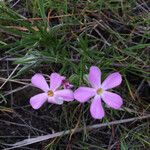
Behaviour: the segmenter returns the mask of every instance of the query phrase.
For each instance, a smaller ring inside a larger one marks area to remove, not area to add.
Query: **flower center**
[[[49,90],[47,93],[49,97],[52,97],[54,94],[52,90]]]
[[[100,88],[97,90],[97,94],[100,95],[101,95],[103,91],[102,88]]]

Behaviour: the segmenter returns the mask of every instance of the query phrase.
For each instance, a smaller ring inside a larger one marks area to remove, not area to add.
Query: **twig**
[[[112,45],[108,42],[107,41],[103,36],[96,28],[96,26],[93,30],[99,35],[106,45],[110,46]]]
[[[2,88],[12,76],[18,68],[20,65],[21,64],[18,64],[9,76],[5,81],[0,87],[1,90]]]
[[[27,128],[32,129],[39,132],[47,134],[45,133],[48,133],[44,131],[33,127],[27,124],[21,124],[17,123],[4,120],[1,120],[0,118],[0,122],[4,122],[4,123],[18,126],[22,127],[26,127]]]
[[[0,77],[0,80],[5,81],[7,80],[8,81],[11,82],[18,83],[19,84],[28,85],[29,83],[22,82],[17,80],[18,79],[13,80],[15,79],[8,79],[10,80],[5,79],[5,78]],[[30,81],[30,80],[29,79],[29,81]]]
[[[31,84],[27,84],[29,85],[26,85],[22,87],[17,88],[3,95],[6,96],[7,96],[13,93],[17,92],[26,88],[30,86],[31,86]]]
[[[10,94],[11,105],[11,109],[14,103],[13,98],[14,100],[13,95],[13,93]],[[9,61],[7,61],[7,76],[8,78],[10,74],[8,73],[10,72],[9,65]],[[12,85],[10,81],[9,83],[10,91],[12,91]]]
[[[21,0],[17,0],[11,7],[12,8],[16,6],[20,1]]]
[[[145,81],[145,79],[143,79],[139,85],[135,93],[136,94],[138,94],[141,89],[142,88]]]
[[[14,149],[20,147],[25,146],[36,143],[50,139],[63,136],[66,135],[67,135],[73,132],[76,133],[78,133],[84,130],[84,127],[80,127],[82,128],[78,128],[75,130],[73,129],[59,132],[52,134],[45,135],[43,136],[39,136],[35,138],[26,139],[22,141],[18,142],[14,144],[10,144],[8,145],[13,147],[3,149],[6,150]],[[118,120],[107,123],[100,124],[90,125],[86,127],[86,130],[90,130],[97,129],[102,127],[106,127],[112,125],[116,125],[120,124],[134,121],[134,122],[138,120],[149,118],[150,118],[150,114],[149,114],[145,116],[136,117],[128,119]]]

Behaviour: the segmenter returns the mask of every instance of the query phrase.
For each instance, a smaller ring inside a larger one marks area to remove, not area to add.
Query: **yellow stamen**
[[[47,93],[49,97],[52,97],[54,94],[52,90],[49,90]]]
[[[101,95],[103,91],[102,88],[100,88],[97,90],[97,94],[100,95]]]

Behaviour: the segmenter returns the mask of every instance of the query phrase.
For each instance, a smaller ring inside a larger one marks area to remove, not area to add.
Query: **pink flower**
[[[102,106],[102,102],[101,99],[110,107],[111,107],[115,109],[119,109],[123,103],[123,102],[122,98],[118,95],[114,93],[107,91],[108,90],[117,86],[121,84],[122,80],[122,79],[121,75],[117,72],[111,74],[106,78],[102,84],[101,83],[101,72],[99,68],[95,66],[92,66],[90,69],[89,76],[88,74],[88,79],[92,87],[79,87],[74,93],[74,98],[80,102],[83,103],[87,101],[91,98],[94,97],[92,100],[92,102],[90,108],[90,112],[93,118],[98,119],[99,119],[103,118],[105,114]]]
[[[62,84],[65,90],[66,89],[70,89],[74,86],[71,84],[70,83],[66,78],[67,77],[62,76]]]
[[[68,89],[63,89],[61,90],[57,89],[61,86],[63,77],[56,73],[52,73],[50,77],[50,87],[47,83],[44,77],[40,74],[36,74],[32,77],[31,81],[34,86],[39,88],[45,92],[36,95],[32,97],[31,96],[30,102],[31,106],[35,109],[38,109],[48,100],[49,103],[57,104],[59,105],[63,104],[63,101],[70,101],[74,100],[74,98],[73,91]]]

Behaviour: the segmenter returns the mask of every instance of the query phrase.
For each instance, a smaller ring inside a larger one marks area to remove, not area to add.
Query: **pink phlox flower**
[[[66,78],[67,77],[62,76],[62,84],[64,89],[70,89],[74,86],[71,84],[70,83]]]
[[[50,77],[50,84],[49,86],[42,74],[36,74],[32,77],[31,81],[34,86],[42,90],[44,92],[39,94],[38,94],[32,97],[31,96],[30,102],[31,106],[35,109],[39,109],[47,100],[50,103],[61,105],[65,101],[70,101],[74,100],[74,95],[72,90],[68,89],[58,89],[61,87],[62,81],[63,80],[62,76],[57,73],[52,73]]]
[[[92,87],[79,87],[74,93],[74,98],[80,102],[83,103],[87,101],[91,98],[92,98],[92,102],[90,108],[90,112],[93,118],[98,119],[99,119],[103,118],[105,114],[102,106],[102,102],[101,99],[110,107],[115,108],[113,109],[118,109],[122,106],[123,102],[122,98],[117,94],[107,91],[108,90],[113,88],[121,84],[122,80],[122,78],[119,72],[116,72],[111,74],[104,80],[102,84],[101,83],[101,72],[99,68],[95,66],[92,66],[90,69],[89,75],[88,76],[88,80],[90,83]]]

